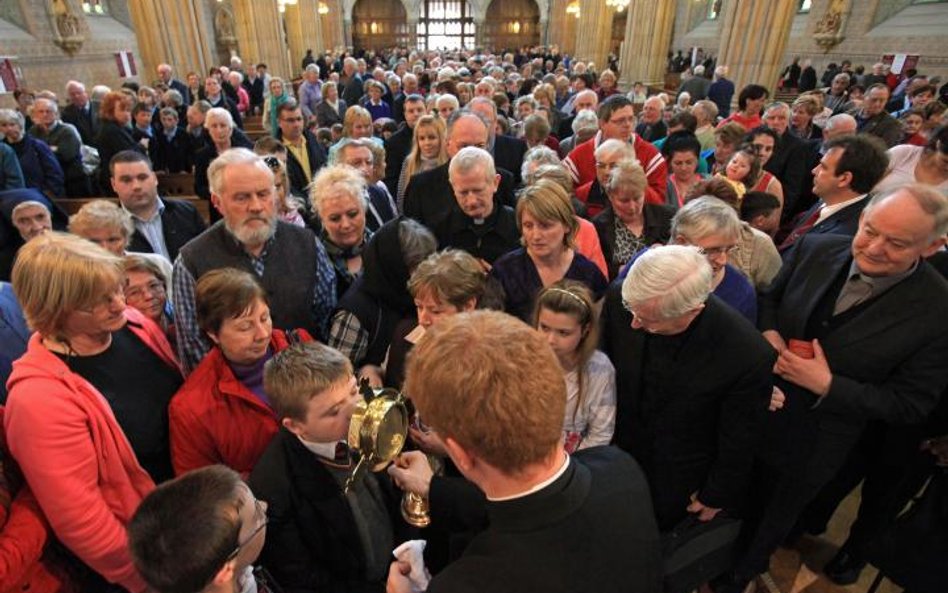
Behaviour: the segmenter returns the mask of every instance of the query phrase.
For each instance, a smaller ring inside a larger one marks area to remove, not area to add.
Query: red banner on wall
[[[133,53],[130,51],[121,51],[114,54],[115,56],[119,76],[123,78],[137,77],[137,68],[135,62]]]

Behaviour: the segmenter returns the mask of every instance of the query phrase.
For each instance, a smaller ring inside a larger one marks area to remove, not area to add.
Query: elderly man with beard
[[[274,329],[304,328],[314,336],[324,337],[336,300],[336,277],[331,263],[320,241],[306,230],[278,220],[273,173],[260,157],[246,149],[237,148],[226,151],[211,163],[208,172],[212,204],[220,212],[222,219],[182,248],[175,262],[173,276],[173,300],[178,320],[178,352],[187,373],[194,368],[211,347],[198,326],[194,294],[195,282],[207,271],[224,267],[234,267],[254,274],[266,290]]]

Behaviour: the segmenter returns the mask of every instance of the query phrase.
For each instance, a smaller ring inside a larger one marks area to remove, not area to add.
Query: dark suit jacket
[[[812,176],[807,166],[811,161],[811,145],[793,134],[787,130],[779,140],[770,159],[764,169],[778,178],[782,184],[784,196],[784,203],[783,212],[787,213],[794,212],[796,203],[812,184]]]
[[[187,85],[183,82],[177,79],[172,79],[169,84],[169,88],[178,91],[182,96],[185,106],[190,105],[190,100],[189,93]]]
[[[520,246],[520,235],[514,209],[500,204],[495,200],[493,213],[481,224],[475,225],[470,217],[464,214],[456,204],[452,205],[448,215],[429,227],[438,240],[439,249],[454,248],[466,251],[475,257],[492,264],[496,259]]]
[[[681,336],[681,346],[674,360],[653,359],[649,361],[667,380],[662,399],[656,399],[657,393],[646,393],[644,382],[650,370],[645,366],[648,349],[664,338],[631,328],[631,315],[622,304],[621,283],[617,279],[606,293],[601,320],[601,346],[616,368],[617,410],[614,443],[637,458],[648,476],[660,529],[669,529],[685,516],[690,494],[697,491],[703,504],[732,511],[740,508],[747,491],[759,426],[770,400],[772,388],[772,368],[777,354],[749,321],[711,294],[704,309]]]
[[[413,138],[413,129],[403,124],[400,129],[393,134],[384,144],[386,153],[386,169],[384,182],[389,191],[393,196],[397,195],[397,185],[404,161],[411,151]]]
[[[436,575],[427,589],[428,593],[522,593],[527,592],[562,593],[590,592],[601,593],[656,593],[662,590],[662,565],[659,539],[652,515],[645,479],[636,463],[625,454],[611,447],[596,447],[573,454],[565,473],[544,489],[524,497],[504,502],[487,502],[489,526],[474,537],[462,557]]]
[[[414,175],[409,181],[405,193],[404,214],[417,220],[432,229],[444,220],[457,205],[449,179],[449,162],[434,169]],[[502,169],[496,170],[501,176],[501,182],[495,194],[495,202],[515,208],[514,179],[512,173]]]
[[[61,115],[62,120],[75,126],[79,132],[83,144],[96,146],[96,137],[98,133],[99,125],[99,102],[90,102],[90,111],[88,115],[80,111],[75,105],[70,104],[63,108]]]
[[[218,155],[215,145],[209,139],[206,145],[194,153],[194,173],[195,193],[200,197],[206,200],[210,200],[210,191],[207,173],[209,165]],[[251,149],[253,148],[253,144],[245,134],[240,130],[234,128],[231,140],[231,146],[235,148],[240,147]],[[216,209],[211,208],[211,213],[212,221],[217,220],[216,215]]]
[[[243,122],[235,101],[230,98],[224,90],[221,91],[221,100],[213,107],[222,107],[227,109],[230,113],[233,119],[235,127],[241,129],[243,128]]]
[[[495,166],[508,171],[513,174],[515,187],[519,187],[522,183],[521,176],[521,170],[524,156],[527,151],[527,145],[523,140],[505,135],[499,135],[495,137],[493,152]]]
[[[111,187],[109,165],[111,158],[123,150],[134,150],[146,155],[144,147],[135,140],[131,130],[110,120],[101,121],[95,145],[98,149],[100,158],[99,177],[100,189],[107,195],[115,195]]]
[[[859,109],[850,112],[850,114],[857,118],[858,132],[874,135],[882,139],[889,148],[893,147],[900,143],[903,133],[901,125],[899,121],[887,112],[884,111],[873,117],[867,120],[860,120],[858,117]]]
[[[171,261],[175,260],[181,247],[206,229],[206,224],[197,210],[192,204],[184,201],[164,198],[162,201],[165,207],[161,215],[162,230],[165,242]],[[137,228],[130,239],[128,251],[146,253],[153,253],[154,250],[143,234]]]
[[[341,89],[340,96],[348,105],[359,105],[359,100],[363,97],[364,93],[363,89],[364,79],[357,73],[353,73],[352,77],[344,83],[344,87]]]
[[[668,243],[670,239],[670,223],[675,213],[674,209],[666,205],[644,204],[643,208],[644,224],[644,241],[649,246],[657,243],[664,244]],[[609,280],[616,278],[620,269],[621,265],[613,260],[616,239],[615,228],[615,215],[611,206],[607,206],[603,211],[593,218],[592,222],[596,229],[609,273]]]
[[[321,101],[317,104],[316,109],[317,125],[320,127],[331,128],[331,126],[337,123],[342,124],[347,107],[347,102],[339,98],[338,105],[338,110],[334,110],[330,104],[325,101]]]
[[[806,234],[818,235],[823,234],[829,234],[844,235],[851,240],[855,235],[858,229],[859,217],[871,198],[867,197],[836,212],[811,228]],[[822,202],[818,202],[806,212],[800,215],[799,222],[794,228],[801,225],[821,206]],[[791,250],[790,248],[783,250],[782,254],[785,258]],[[791,247],[799,242],[799,238]]]
[[[397,217],[397,212],[391,199],[385,193],[383,189],[374,185],[369,185],[367,189],[370,210],[374,209],[374,212],[366,211],[366,228],[373,233],[383,226],[387,222]]]
[[[935,407],[948,381],[948,288],[948,284],[929,264],[922,262],[910,276],[885,292],[862,304],[837,327],[829,331],[820,342],[834,377],[829,392],[815,407],[816,395],[786,382],[787,403],[782,413],[768,418],[777,429],[786,428],[794,418],[837,434],[851,434],[853,443],[868,420],[879,420],[896,424],[922,423]],[[807,331],[815,308],[852,263],[851,237],[829,234],[806,235],[800,239],[772,284],[761,295],[759,301],[759,326],[761,330],[777,330],[785,340],[809,338]]]
[[[290,191],[295,194],[306,195],[306,188],[311,180],[307,180],[303,167],[291,151],[287,148],[287,172],[290,184]],[[313,133],[304,129],[303,134],[306,139],[306,144],[310,170],[314,179],[319,169],[326,165],[327,159],[325,151]],[[278,132],[277,139],[282,141],[282,132]]]
[[[193,166],[191,161],[193,151],[191,137],[184,128],[179,126],[170,142],[161,128],[157,128],[149,144],[148,151],[155,171],[167,171],[171,173],[184,172],[191,172]]]
[[[248,483],[256,497],[267,501],[269,522],[267,537],[261,557],[262,563],[286,591],[303,592],[383,592],[385,582],[369,583],[364,579],[366,561],[353,514],[341,488],[332,475],[292,433],[282,428],[273,439],[250,475]],[[376,479],[386,499],[397,543],[404,540],[409,530],[400,516],[399,505],[400,497],[383,471],[379,474],[367,474],[366,479]]]

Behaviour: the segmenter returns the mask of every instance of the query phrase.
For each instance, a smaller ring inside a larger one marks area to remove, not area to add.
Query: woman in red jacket
[[[25,355],[14,364],[4,419],[9,448],[58,540],[85,567],[80,591],[111,591],[112,583],[134,593],[146,590],[144,582],[134,567],[127,548],[126,525],[143,497],[154,488],[154,482],[171,476],[166,405],[183,380],[172,351],[160,328],[133,309],[125,309],[122,260],[81,237],[49,232],[28,242],[19,253],[13,272],[13,286],[29,325],[34,330]]]
[[[279,425],[263,387],[263,367],[275,353],[284,349],[295,339],[310,341],[311,337],[302,330],[287,332],[273,329],[264,289],[251,274],[234,268],[223,268],[206,273],[198,280],[195,291],[196,313],[199,326],[216,345],[189,376],[171,402],[170,411],[172,457],[176,474],[213,464],[225,464],[246,477],[277,431]]]

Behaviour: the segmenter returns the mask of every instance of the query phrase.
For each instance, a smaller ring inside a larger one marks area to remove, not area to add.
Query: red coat
[[[214,347],[188,377],[178,392],[172,399],[169,409],[171,455],[176,475],[208,465],[223,464],[247,477],[279,428],[279,423],[273,411],[235,377],[219,347]],[[279,353],[290,345],[282,330],[274,330],[271,339],[271,349]],[[304,342],[313,340],[304,330],[297,330]]]
[[[29,487],[24,484],[14,461],[8,451],[0,420],[0,450],[2,454],[2,474],[0,478],[0,593],[19,593],[26,590],[32,593],[54,593],[65,589],[66,585],[40,561],[47,542],[49,527]],[[0,407],[0,419],[4,411]]]
[[[648,184],[645,195],[645,202],[656,204],[664,204],[667,190],[667,165],[660,152],[650,143],[645,141],[636,134],[633,134],[632,143],[638,160],[645,172]],[[591,182],[596,179],[595,151],[601,142],[601,132],[597,132],[596,136],[574,148],[563,162],[570,172],[574,185],[578,187]]]
[[[33,333],[25,355],[15,363],[8,383],[9,393],[4,416],[8,444],[42,510],[60,541],[89,566],[105,578],[135,593],[145,590],[146,585],[132,563],[127,544],[126,526],[143,498],[154,488],[154,483],[138,462],[129,442],[117,422],[107,401],[89,382],[71,371],[63,361],[44,346],[39,333]],[[170,366],[178,368],[172,350],[160,327],[129,306],[125,312],[130,330]]]

